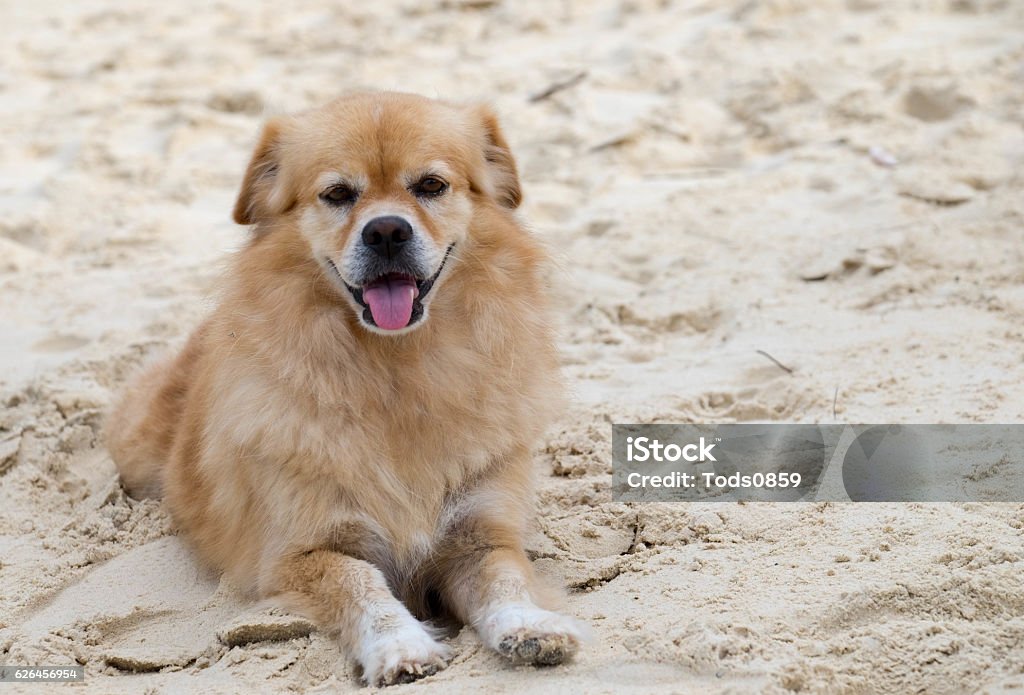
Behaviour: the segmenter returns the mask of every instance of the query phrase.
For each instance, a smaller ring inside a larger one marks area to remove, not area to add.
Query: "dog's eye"
[[[415,195],[423,197],[434,197],[442,195],[448,189],[448,184],[440,178],[432,176],[426,176],[413,186],[413,191]]]
[[[358,196],[358,193],[350,187],[344,184],[338,184],[322,192],[320,195],[321,200],[331,205],[339,206],[348,205],[354,202]]]

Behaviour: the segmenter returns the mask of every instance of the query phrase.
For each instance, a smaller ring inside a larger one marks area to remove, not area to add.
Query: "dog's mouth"
[[[414,325],[424,318],[425,312],[424,301],[445,267],[454,245],[448,247],[437,270],[431,277],[419,278],[408,272],[389,272],[379,276],[357,287],[345,282],[334,263],[328,258],[328,263],[353,297],[357,304],[362,307],[362,319],[366,324],[387,331],[397,331]]]

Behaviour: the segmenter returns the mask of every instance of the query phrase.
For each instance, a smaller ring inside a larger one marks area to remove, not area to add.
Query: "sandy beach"
[[[1024,684],[1024,504],[820,503],[625,504],[611,501],[611,422],[1012,423],[1024,421],[1024,5],[1016,0],[766,0],[759,2],[400,0],[360,4],[309,0],[279,5],[234,1],[161,3],[40,0],[0,5],[7,40],[0,46],[0,596],[0,664],[85,665],[86,681],[66,688],[88,693],[348,692],[362,690],[355,671],[329,637],[271,606],[255,605],[195,563],[160,503],[127,498],[99,438],[104,416],[126,379],[148,359],[178,346],[211,305],[213,281],[248,232],[229,220],[239,182],[263,117],[319,104],[348,89],[394,89],[495,106],[519,162],[525,195],[521,216],[555,256],[560,342],[572,402],[537,452],[538,518],[528,549],[539,571],[567,589],[566,610],[590,626],[594,636],[573,663],[545,670],[510,668],[466,629],[448,638],[457,656],[447,670],[408,687],[420,692],[725,693],[1017,692]],[[46,686],[0,684],[0,693],[42,692]]]

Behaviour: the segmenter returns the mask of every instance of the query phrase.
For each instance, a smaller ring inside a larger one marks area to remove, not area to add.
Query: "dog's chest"
[[[390,546],[396,554],[418,555],[425,553],[443,532],[447,507],[454,496],[487,471],[488,466],[515,446],[522,433],[506,425],[516,422],[499,396],[491,394],[484,406],[470,398],[424,398],[399,391],[393,397],[355,407],[323,408],[296,407],[278,411],[273,419],[254,417],[239,419],[236,433],[248,440],[246,447],[259,449],[262,472],[256,471],[263,496],[290,500],[290,509],[281,520],[298,533],[315,529],[318,535],[336,533],[358,522],[360,538],[373,538],[378,546]]]
[[[257,505],[271,513],[270,526],[294,545],[320,543],[357,548],[362,553],[410,567],[429,554],[445,533],[447,504],[487,477],[488,467],[515,451],[531,447],[543,425],[553,382],[546,364],[524,358],[538,351],[516,349],[519,359],[505,359],[498,351],[448,345],[445,350],[423,351],[412,365],[396,358],[393,364],[362,364],[360,359],[303,368],[296,379],[283,380],[250,361],[232,373],[248,372],[247,378],[225,380],[217,401],[220,407],[210,436],[231,438],[246,455],[242,459],[249,488],[262,498]]]

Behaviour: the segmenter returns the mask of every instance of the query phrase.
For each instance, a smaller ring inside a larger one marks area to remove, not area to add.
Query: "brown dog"
[[[300,115],[273,119],[266,125],[246,174],[233,216],[238,223],[255,225],[252,237],[228,269],[219,305],[175,358],[152,367],[131,387],[109,421],[107,442],[129,493],[165,496],[177,524],[205,560],[260,596],[274,596],[338,635],[344,648],[361,664],[368,683],[394,683],[427,675],[446,665],[450,652],[417,617],[427,617],[430,602],[475,628],[486,644],[517,663],[556,664],[570,657],[579,646],[579,624],[545,608],[522,545],[531,507],[531,450],[559,402],[561,386],[545,300],[545,255],[512,214],[521,197],[515,163],[493,113],[482,107],[462,107],[409,94],[356,94]]]

